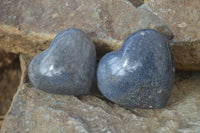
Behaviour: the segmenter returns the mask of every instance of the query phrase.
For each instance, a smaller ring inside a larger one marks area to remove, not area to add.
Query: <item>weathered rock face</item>
[[[173,38],[171,30],[174,32],[174,38],[175,44],[173,47],[177,68],[185,70],[200,70],[199,38],[199,13],[200,5],[198,0],[169,0],[162,0],[158,1],[152,0],[136,9],[132,0],[128,1],[124,0],[65,0],[51,1],[45,0],[41,1],[37,0],[33,1],[17,0],[0,0],[0,47],[12,52],[26,54],[28,54],[22,58],[26,58],[26,63],[21,59],[22,69],[26,70],[31,58],[38,53],[48,48],[49,44],[58,32],[65,29],[73,27],[82,29],[92,38],[96,45],[97,53],[100,57],[108,51],[120,49],[119,48],[126,37],[137,30],[145,28],[152,28],[161,32],[169,39]],[[49,94],[36,89],[29,84],[25,71],[22,74],[22,80],[25,76],[24,84],[19,88],[4,122],[0,132],[4,133],[17,132],[91,132],[145,132],[200,132],[200,77],[200,73],[177,75],[172,95],[166,108],[157,110],[149,110],[125,108],[109,102],[100,96],[91,95],[78,97]],[[0,115],[0,122],[2,117]]]
[[[73,27],[81,29],[88,34],[92,38],[96,45],[97,53],[100,57],[107,52],[113,50],[118,50],[125,38],[134,32],[140,29],[149,28],[155,29],[166,35],[171,40],[173,37],[171,30],[174,32],[175,38],[175,44],[173,48],[177,68],[185,70],[200,70],[199,45],[200,31],[199,27],[200,23],[199,19],[200,5],[198,0],[184,1],[180,0],[174,1],[162,0],[158,1],[150,0],[145,4],[137,8],[133,7],[141,5],[142,0],[138,1],[132,0],[127,1],[113,0],[101,0],[103,1],[93,0],[66,0],[68,1],[60,0],[55,2],[46,0],[42,1],[9,0],[4,1],[0,0],[1,3],[0,8],[0,47],[13,52],[34,55],[46,49],[57,33],[65,29]]]
[[[200,40],[200,13],[200,7],[199,3],[200,4],[198,0],[169,0],[163,0],[157,1],[153,0],[149,0],[147,3],[148,5],[152,10],[155,14],[163,18],[165,21],[170,27],[173,32],[175,41],[177,42],[186,41],[190,42]]]
[[[176,66],[178,69],[191,70],[199,70],[200,68],[200,52],[199,54],[200,48],[200,1],[198,0],[167,0],[161,0],[157,1],[153,0],[149,0],[147,3],[150,8],[152,9],[153,13],[162,18],[167,24],[171,29],[173,31],[175,44],[174,43],[173,49],[175,57],[176,62]]]
[[[38,0],[34,1],[17,0],[5,1],[2,0],[0,7],[0,23],[1,21],[0,30],[0,47],[7,49],[14,52],[35,55],[39,52],[47,48],[51,41],[57,33],[68,28],[74,27],[82,30],[87,33],[88,33],[95,43],[99,54],[115,49],[118,49],[121,45],[125,38],[137,30],[145,28],[150,28],[158,30],[164,34],[171,40],[173,36],[172,33],[166,24],[158,17],[149,11],[149,9],[147,6],[143,6],[137,9],[133,6],[131,2],[127,1],[115,0],[75,0],[61,0],[54,2],[46,0],[42,1]],[[14,26],[12,27],[6,25],[8,25]]]
[[[200,132],[200,94],[200,72],[195,74],[186,74],[177,76],[172,95],[168,105],[165,109],[152,110],[134,109],[124,108],[114,104],[105,101],[100,98],[93,96],[84,96],[78,97],[49,94],[32,87],[27,83],[20,87],[14,99],[12,106],[7,115],[1,130],[2,133],[7,133],[28,132],[32,133],[39,132],[64,132],[68,133],[75,132],[81,133],[94,132],[137,132],[141,133],[154,132]]]

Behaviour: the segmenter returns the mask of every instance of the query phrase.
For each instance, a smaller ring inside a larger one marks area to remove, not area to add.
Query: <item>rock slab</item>
[[[172,95],[166,108],[162,109],[149,110],[124,108],[112,103],[103,100],[97,97],[88,95],[79,97],[50,94],[39,90],[31,86],[27,83],[20,87],[13,101],[12,106],[7,114],[7,115],[1,129],[1,133],[9,133],[28,132],[32,133],[41,132],[53,133],[55,132],[72,133],[76,132],[80,133],[111,132],[120,132],[125,133],[129,132],[148,133],[156,132],[157,133],[161,132],[166,133],[170,132],[177,133],[182,133],[189,132],[196,133],[200,132],[200,87],[200,73],[192,74],[180,74],[176,76],[175,84],[172,93]]]
[[[35,55],[44,50],[48,47],[50,43],[57,33],[65,29],[74,27],[82,30],[88,34],[92,39],[95,43],[99,55],[103,54],[107,51],[116,50],[121,46],[121,42],[123,42],[129,35],[138,30],[146,28],[156,29],[165,35],[168,39],[172,39],[173,35],[170,29],[165,22],[151,12],[147,6],[143,6],[136,9],[129,0],[61,0],[53,2],[48,0],[41,1],[39,0],[30,1],[22,0],[1,0],[0,11],[1,12],[0,17],[0,47],[7,49],[13,52],[27,54],[31,55]]]
[[[27,54],[34,56],[43,50],[47,49],[56,34],[65,29],[73,27],[81,29],[89,35],[95,43],[99,58],[107,52],[119,49],[123,41],[131,34],[138,30],[149,28],[162,32],[169,40],[173,39],[173,32],[174,36],[175,45],[173,45],[173,50],[176,64],[176,68],[184,70],[200,70],[200,55],[198,51],[200,50],[200,28],[199,13],[200,5],[198,0],[192,0],[188,1],[184,0],[159,0],[161,1],[149,0],[143,5],[137,8],[134,7],[135,0],[83,0],[59,0],[54,2],[46,0],[42,1],[38,0],[34,1],[30,0],[29,1],[23,0],[0,0],[0,47],[11,52]]]
[[[200,68],[200,15],[200,1],[198,0],[160,0],[158,1],[154,0],[150,0],[146,3],[150,8],[154,14],[162,18],[170,28],[172,31],[174,35],[174,41],[173,50],[175,57],[176,64],[176,68],[184,70],[199,70]]]

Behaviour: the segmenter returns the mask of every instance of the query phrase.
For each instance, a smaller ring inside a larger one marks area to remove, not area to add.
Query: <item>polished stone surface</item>
[[[35,57],[31,62],[28,70],[29,78],[32,84],[37,88],[44,91],[52,93],[63,94],[70,94],[75,95],[86,94],[89,92],[94,76],[96,60],[96,53],[95,48],[93,43],[87,35],[83,31],[76,29],[72,28],[67,30],[66,30],[57,35],[53,41],[48,49],[42,52]]]
[[[128,37],[122,46],[120,50],[108,53],[100,60],[97,71],[97,76],[98,86],[103,95],[110,100],[118,104],[123,105],[128,107],[149,108],[160,108],[164,107],[167,103],[171,93],[173,83],[174,75],[174,61],[170,46],[167,40],[159,33],[153,30],[141,30]]]

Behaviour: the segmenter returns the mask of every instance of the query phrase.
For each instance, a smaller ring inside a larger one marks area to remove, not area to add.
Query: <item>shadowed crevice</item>
[[[141,6],[144,2],[144,0],[129,0],[133,5],[133,6],[137,7]]]

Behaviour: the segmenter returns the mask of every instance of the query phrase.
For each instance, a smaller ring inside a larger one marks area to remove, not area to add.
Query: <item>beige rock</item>
[[[113,132],[135,132],[142,133],[161,132],[165,133],[172,132],[182,133],[187,132],[200,132],[200,73],[184,73],[177,74],[173,91],[169,103],[166,108],[154,110],[134,109],[126,108],[119,106],[108,101],[100,95],[92,94],[96,91],[94,87],[91,95],[76,97],[72,96],[48,94],[37,89],[31,86],[28,82],[26,69],[32,57],[47,48],[57,32],[72,26],[82,29],[90,35],[95,43],[99,57],[111,50],[115,50],[119,48],[123,40],[130,34],[138,29],[147,28],[153,28],[161,32],[171,39],[172,35],[167,25],[167,23],[176,34],[175,30],[162,15],[155,12],[158,7],[165,7],[167,4],[161,4],[161,0],[156,2],[152,0],[146,3],[149,5],[143,5],[136,9],[130,2],[123,0],[101,0],[103,1],[93,0],[83,1],[79,0],[73,1],[68,0],[64,2],[64,0],[52,1],[28,1],[22,0],[12,1],[6,1],[0,0],[0,47],[16,53],[27,54],[20,56],[21,60],[22,74],[21,86],[19,87],[12,104],[7,114],[0,132],[5,133],[30,132],[48,132],[46,133],[62,132],[71,133],[104,132],[108,133]],[[200,70],[199,65],[199,54],[197,50],[199,46],[199,39],[192,38],[192,41],[187,39],[187,35],[181,33],[185,31],[179,29],[175,37],[175,45],[173,45],[177,68],[187,70]],[[179,23],[178,27],[186,27],[185,23]],[[178,5],[183,6],[182,2],[178,0]],[[182,37],[176,37],[180,31]],[[185,6],[190,6],[185,0]],[[190,24],[190,26],[194,26],[196,22]],[[175,0],[170,2],[173,3],[177,4]],[[155,8],[150,4],[155,3]],[[182,56],[186,54],[191,56]],[[197,35],[197,31],[193,32]],[[152,9],[153,13],[149,10]],[[190,62],[192,59],[193,63]]]
[[[20,54],[25,53],[23,54],[28,54],[33,56],[46,49],[47,49],[50,43],[56,35],[57,34],[52,34],[38,33],[30,31],[21,31],[11,26],[8,26],[4,24],[1,24],[0,27],[0,48],[1,48],[14,53]]]
[[[32,58],[28,55],[21,55],[20,57],[22,72],[21,87],[19,87],[10,109],[7,114],[1,129],[1,133],[34,132],[45,132],[49,133],[58,132],[68,133],[107,132],[105,133],[114,132],[119,132],[130,133],[134,132],[143,133],[161,132],[165,133],[172,132],[176,133],[187,132],[199,132],[200,130],[200,79],[200,73],[177,73],[172,95],[166,108],[162,109],[149,110],[130,108],[125,108],[112,103],[97,93],[94,87],[90,96],[88,95],[76,97],[72,96],[51,94],[43,92],[33,87],[28,83],[27,76],[27,66]],[[22,84],[23,82],[27,83]]]
[[[161,32],[169,39],[173,38],[171,30],[173,31],[175,43],[172,48],[175,56],[176,68],[184,70],[200,70],[199,46],[200,44],[200,23],[199,19],[200,9],[200,4],[198,0],[185,1],[183,0],[158,0],[160,1],[150,0],[143,5],[137,8],[133,7],[141,4],[142,0],[137,1],[133,0],[83,0],[66,0],[51,1],[45,0],[41,2],[40,0],[33,1],[19,0],[1,0],[0,9],[0,47],[9,51],[17,53],[29,54],[33,56],[47,48],[56,34],[62,30],[72,27],[80,28],[87,33],[92,38],[96,45],[98,59],[107,52],[119,49],[124,39],[132,33],[140,29],[149,28],[155,29]]]
[[[150,8],[151,8],[153,13],[161,17],[169,26],[173,32],[174,34],[174,38],[175,44],[173,47],[176,62],[176,66],[178,69],[189,70],[200,70],[200,39],[200,1],[198,0],[161,0],[157,1],[153,0],[149,0],[147,3]]]
[[[135,132],[142,133],[162,132],[163,133],[174,132],[181,133],[190,132],[194,133],[200,131],[200,73],[194,74],[180,74],[177,76],[173,91],[169,103],[166,108],[154,110],[136,109],[124,108],[92,95],[76,97],[72,96],[49,94],[38,90],[27,83],[23,84],[18,90],[11,107],[6,117],[1,129],[1,133],[11,133],[24,132],[37,133],[41,132],[50,133],[58,132],[69,133],[83,133],[104,132],[108,133],[112,132],[129,133]]]
[[[172,48],[175,56],[176,64],[176,68],[182,70],[194,70],[199,71],[200,69],[200,39],[199,41],[187,42],[175,42]]]
[[[191,42],[196,41],[200,39],[200,5],[200,1],[196,0],[189,0],[191,1],[185,0],[163,0],[157,1],[153,0],[149,0],[147,4],[152,10],[155,14],[163,18],[165,21],[171,28],[174,34],[174,38],[176,42],[187,41]]]
[[[127,37],[132,33],[140,29],[147,28],[152,28],[157,30],[165,34],[171,40],[173,36],[172,33],[166,24],[161,19],[150,12],[148,7],[144,6],[140,7],[137,10],[130,1],[124,0],[60,0],[56,1],[42,0],[44,1],[37,0],[31,1],[33,0],[25,1],[27,0],[7,1],[9,0],[4,1],[2,0],[0,6],[0,24],[0,47],[4,48],[17,53],[23,53],[33,55],[35,55],[43,50],[47,48],[53,38],[59,32],[65,29],[73,27],[79,28],[88,33],[95,43],[97,48],[98,54],[103,54],[107,51],[115,50],[119,48],[126,37]]]

